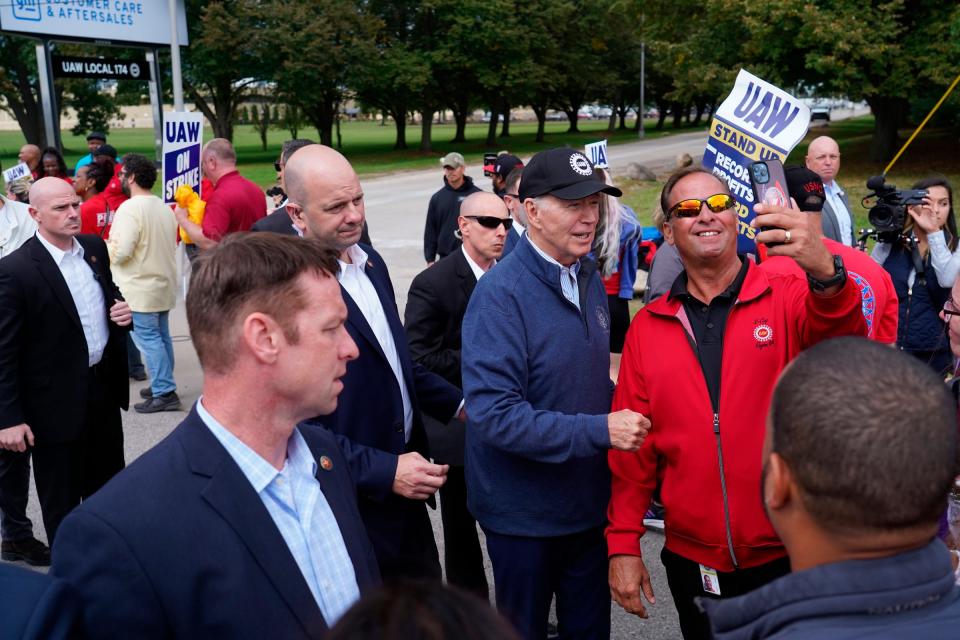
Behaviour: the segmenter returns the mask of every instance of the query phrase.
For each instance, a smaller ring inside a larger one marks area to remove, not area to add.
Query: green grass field
[[[433,152],[419,152],[420,125],[407,125],[407,142],[409,150],[393,151],[396,133],[392,123],[386,126],[364,121],[344,122],[341,126],[344,153],[360,174],[372,174],[411,169],[436,167],[439,158],[450,151],[460,151],[473,167],[478,167],[485,152],[507,149],[516,154],[529,155],[541,149],[564,145],[579,146],[607,137],[610,145],[635,141],[638,135],[632,130],[607,133],[607,120],[583,120],[579,122],[580,133],[566,134],[567,122],[546,122],[546,142],[535,143],[536,122],[511,122],[511,137],[498,139],[497,145],[491,149],[485,146],[487,125],[483,123],[469,124],[466,131],[467,142],[455,144],[450,142],[456,132],[453,124],[434,125],[432,133]],[[258,135],[250,125],[240,125],[235,128],[234,145],[237,150],[241,173],[261,186],[267,187],[276,181],[272,163],[277,159],[282,142],[291,136],[287,130],[271,130],[268,134],[267,151],[263,150]],[[153,130],[141,128],[113,129],[108,135],[110,144],[116,147],[120,153],[135,152],[154,157]],[[24,140],[19,131],[0,131],[0,162],[5,169],[16,163],[17,153]],[[64,141],[66,162],[71,169],[78,159],[87,153],[86,142],[82,136],[72,136],[67,132]],[[652,130],[653,121],[647,121],[647,137],[654,138],[695,128],[668,129],[658,132]],[[313,128],[299,131],[298,136],[319,139]],[[212,138],[212,130],[206,128],[204,140]],[[705,122],[699,129],[705,129]]]

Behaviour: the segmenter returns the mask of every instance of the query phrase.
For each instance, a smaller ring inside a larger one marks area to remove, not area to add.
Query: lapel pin
[[[332,470],[333,466],[333,462],[329,457],[324,455],[320,457],[320,466],[323,470],[328,471]]]
[[[91,255],[89,259],[92,264],[94,264],[98,261],[97,260],[96,256]]]
[[[367,268],[373,268],[374,264],[373,266],[372,260],[368,260],[366,264],[367,264]]]

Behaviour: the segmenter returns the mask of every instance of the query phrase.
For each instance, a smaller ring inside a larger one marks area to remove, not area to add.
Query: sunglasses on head
[[[274,164],[274,168],[276,172],[278,172],[282,171],[283,167],[279,161],[275,161]]]
[[[492,216],[464,216],[465,218],[478,221],[477,222],[482,226],[489,229],[496,229],[501,224],[503,224],[505,230],[508,231],[512,228],[513,220],[511,217],[503,218]]]
[[[695,217],[699,215],[704,204],[714,213],[718,213],[734,207],[734,200],[732,196],[728,194],[716,194],[703,199],[692,198],[683,200],[672,206],[668,212],[668,216],[675,216],[680,218],[689,217]]]

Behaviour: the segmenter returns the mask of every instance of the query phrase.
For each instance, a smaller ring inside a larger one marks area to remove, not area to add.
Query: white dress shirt
[[[833,210],[837,221],[840,233],[840,241],[844,244],[850,246],[853,232],[851,222],[850,212],[845,205],[842,199],[843,191],[835,181],[824,184],[825,195]]]
[[[486,273],[470,256],[464,245],[461,245],[461,249],[463,254],[477,281]],[[494,260],[490,268],[496,265],[496,260]]]
[[[88,366],[93,366],[101,360],[109,335],[105,302],[102,290],[94,275],[93,269],[84,261],[84,249],[74,237],[72,241],[72,246],[69,252],[65,252],[48,242],[41,234],[37,232],[36,237],[49,252],[64,278],[72,297],[80,319],[88,351]]]
[[[403,406],[405,442],[410,440],[413,422],[413,413],[410,393],[404,380],[402,368],[394,339],[381,302],[374,286],[365,272],[369,256],[357,245],[353,245],[346,251],[352,263],[346,263],[339,259],[340,271],[337,279],[358,307],[375,335],[398,382]]]

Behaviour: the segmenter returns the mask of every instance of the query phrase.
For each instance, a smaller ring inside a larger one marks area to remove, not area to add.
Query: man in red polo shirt
[[[227,234],[238,231],[248,231],[255,222],[266,215],[266,197],[258,186],[238,173],[236,166],[236,152],[228,140],[216,137],[204,146],[201,153],[202,174],[214,183],[215,191],[207,200],[202,225],[197,225],[189,220],[185,209],[177,206],[175,213],[179,223],[185,230],[198,249],[205,249],[214,246]]]

